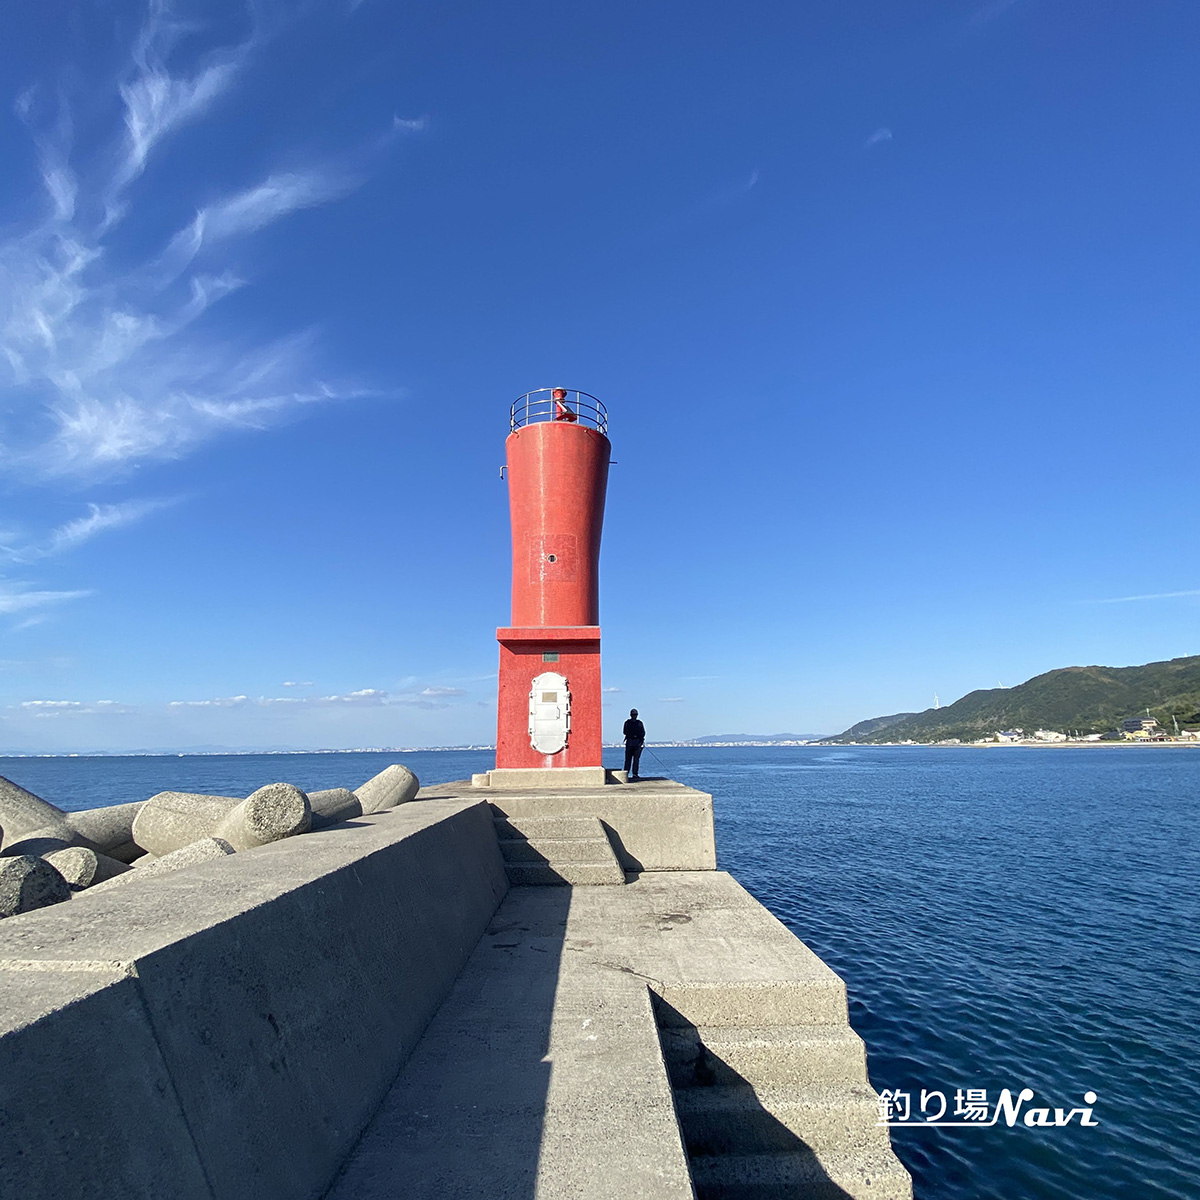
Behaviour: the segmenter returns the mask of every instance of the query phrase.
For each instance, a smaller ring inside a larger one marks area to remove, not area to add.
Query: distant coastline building
[[[1017,730],[999,731],[995,732],[995,741],[1003,743],[1011,743],[1023,740],[1025,736],[1024,730],[1016,729]]]
[[[1160,729],[1157,720],[1151,717],[1129,718],[1122,721],[1121,734],[1124,739],[1141,741],[1150,740],[1166,740],[1166,733]]]
[[[1066,742],[1068,738],[1066,734],[1056,731],[1043,729],[1039,729],[1034,732],[1033,736],[1036,741],[1050,743]]]

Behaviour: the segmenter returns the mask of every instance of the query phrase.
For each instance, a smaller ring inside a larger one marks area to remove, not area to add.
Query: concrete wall
[[[498,816],[525,817],[554,817],[591,816],[601,819],[623,869],[628,872],[716,870],[716,856],[712,796],[668,779],[656,779],[634,784],[550,789],[540,786],[526,791],[517,786],[474,787],[469,779],[421,788],[417,802],[484,796]]]
[[[507,889],[489,807],[473,798],[410,805],[171,875],[92,895],[0,923],[0,1182],[0,1195],[24,1198],[171,1197],[175,1200],[304,1200],[321,1196],[455,980]]]
[[[716,864],[712,796],[684,786],[665,782],[624,788],[615,785],[575,795],[566,790],[556,793],[511,794],[495,789],[481,789],[488,794],[496,814],[516,817],[590,815],[598,817],[605,826],[623,868],[627,871],[676,871],[715,870]]]

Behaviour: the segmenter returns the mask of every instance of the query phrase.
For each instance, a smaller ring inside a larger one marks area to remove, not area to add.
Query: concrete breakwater
[[[715,870],[711,798],[667,780],[556,791],[449,785],[425,789],[403,805],[151,878],[82,893],[73,901],[0,921],[0,1196],[247,1198],[525,1196],[910,1196],[910,1184],[877,1120],[861,1042],[848,1026],[843,982],[726,874]]]

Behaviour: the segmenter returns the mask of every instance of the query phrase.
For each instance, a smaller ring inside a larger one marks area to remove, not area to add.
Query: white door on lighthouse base
[[[554,755],[566,747],[570,726],[570,695],[565,677],[556,672],[544,672],[533,679],[529,696],[529,732],[533,749],[542,754]]]

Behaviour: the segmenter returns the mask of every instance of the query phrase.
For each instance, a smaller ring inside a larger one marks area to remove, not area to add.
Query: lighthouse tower
[[[512,625],[496,630],[500,649],[496,773],[528,772],[531,779],[551,770],[562,784],[603,782],[598,563],[611,445],[607,436],[607,413],[599,399],[575,390],[545,387],[522,396],[511,408],[506,454],[512,537]]]

